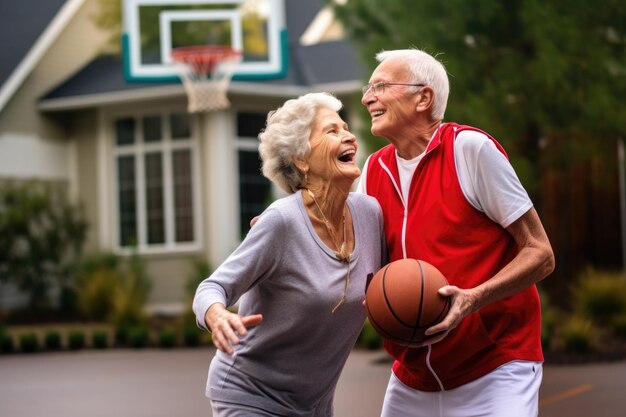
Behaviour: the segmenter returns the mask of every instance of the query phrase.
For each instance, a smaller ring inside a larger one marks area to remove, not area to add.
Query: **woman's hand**
[[[239,344],[239,337],[244,337],[247,333],[247,328],[258,325],[264,318],[261,314],[252,315],[243,317],[227,310],[224,305],[220,303],[212,304],[205,314],[205,322],[212,334],[212,341],[216,348],[230,355],[234,354],[233,345]]]

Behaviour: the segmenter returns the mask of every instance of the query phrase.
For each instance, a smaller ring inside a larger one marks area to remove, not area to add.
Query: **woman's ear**
[[[292,160],[297,169],[302,172],[305,173],[309,170],[309,166],[308,162],[302,159],[298,158],[293,158]]]

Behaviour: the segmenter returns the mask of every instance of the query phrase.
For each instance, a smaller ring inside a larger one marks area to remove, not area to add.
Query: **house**
[[[337,36],[322,1],[284,0],[284,19],[286,27],[286,71],[281,78],[233,80],[228,89],[229,109],[212,112],[188,113],[186,92],[180,82],[134,83],[125,78],[123,61],[119,56],[103,53],[109,34],[96,26],[93,19],[100,6],[97,0],[41,0],[36,3],[2,1],[0,17],[2,39],[11,41],[0,64],[0,178],[34,178],[64,184],[73,199],[83,204],[90,224],[85,252],[109,251],[127,256],[135,248],[145,261],[153,285],[149,305],[153,311],[179,311],[186,296],[185,284],[191,272],[193,259],[204,259],[213,267],[219,265],[238,244],[249,228],[249,221],[277,196],[276,191],[261,174],[257,150],[257,135],[264,125],[266,114],[288,99],[313,91],[330,91],[346,104],[346,118],[352,121],[351,96],[361,88],[362,71],[351,44]],[[10,304],[20,297],[14,292],[3,291],[0,306]]]

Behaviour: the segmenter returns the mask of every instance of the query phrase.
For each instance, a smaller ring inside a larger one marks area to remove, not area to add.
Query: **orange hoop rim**
[[[221,61],[240,57],[241,53],[230,46],[224,45],[199,45],[195,46],[190,46],[180,47],[172,49],[171,56],[175,62],[186,63],[195,63],[214,64]]]

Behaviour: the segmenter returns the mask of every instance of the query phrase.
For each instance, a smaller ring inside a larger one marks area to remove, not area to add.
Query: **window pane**
[[[265,127],[266,119],[266,113],[252,113],[242,112],[237,114],[237,135],[240,137],[248,137],[257,138],[261,130]]]
[[[175,225],[175,238],[176,242],[189,242],[194,240],[193,217],[193,206],[191,156],[190,150],[186,149],[184,150],[178,150],[173,152],[173,174]]]
[[[173,140],[180,139],[189,139],[191,136],[190,121],[190,117],[188,113],[177,113],[170,116],[171,136]]]
[[[165,223],[163,189],[163,180],[162,157],[160,152],[155,153],[147,153],[145,156],[145,180],[146,184],[145,189],[146,194],[147,226],[147,243],[152,244],[165,243]]]
[[[119,243],[121,247],[136,245],[137,241],[136,197],[135,160],[134,156],[122,156],[118,158],[118,175],[119,225],[119,235],[120,239]]]
[[[162,137],[162,132],[161,117],[157,115],[155,116],[147,116],[142,119],[143,123],[143,130],[144,142],[148,143],[161,141]]]
[[[249,223],[252,218],[260,214],[269,204],[272,198],[270,181],[261,174],[260,169],[261,162],[257,152],[251,151],[239,150],[239,177],[240,185],[239,189],[240,195],[240,225],[242,233],[247,233],[250,228]]]
[[[116,141],[117,145],[124,145],[133,144],[135,141],[135,120],[132,118],[117,119],[115,124],[116,132]]]

